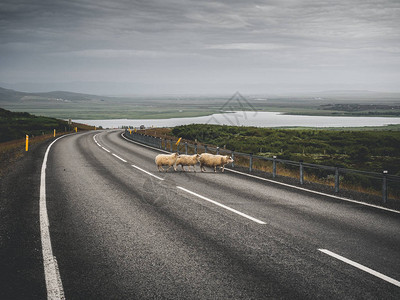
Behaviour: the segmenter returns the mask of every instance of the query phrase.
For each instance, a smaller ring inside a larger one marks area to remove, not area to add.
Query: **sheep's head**
[[[234,161],[231,156],[225,156],[226,162],[226,163],[230,163],[234,162]]]
[[[196,161],[199,162],[200,162],[200,155],[198,154],[194,155],[196,156]]]
[[[179,156],[180,155],[176,152],[177,153],[173,153],[172,157],[173,155],[173,157],[178,158]]]

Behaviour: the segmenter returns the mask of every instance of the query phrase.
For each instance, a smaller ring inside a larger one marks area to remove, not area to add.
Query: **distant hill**
[[[97,100],[101,100],[105,98],[100,96],[94,95],[77,93],[62,91],[56,91],[41,93],[31,93],[21,92],[9,89],[1,88],[0,86],[0,103],[13,103],[17,102],[30,101],[35,102],[35,101],[66,102],[77,102]]]
[[[44,117],[35,116],[25,112],[13,112],[0,108],[0,142],[3,142],[17,139],[24,138],[26,134],[36,136],[48,133],[52,133],[55,128],[59,132],[64,131],[68,129],[68,125],[66,121],[59,120],[59,119]]]

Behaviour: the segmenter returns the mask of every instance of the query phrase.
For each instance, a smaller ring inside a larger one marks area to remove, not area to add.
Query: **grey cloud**
[[[197,90],[196,85],[200,78],[204,85],[217,78],[226,87],[237,81],[237,72],[240,71],[240,79],[250,85],[256,80],[263,82],[262,76],[267,84],[275,79],[271,72],[290,79],[289,86],[297,81],[304,82],[301,74],[308,73],[309,86],[326,84],[318,73],[333,70],[338,83],[346,80],[351,81],[355,74],[370,71],[371,75],[366,77],[365,86],[370,86],[376,73],[390,78],[393,89],[397,86],[395,66],[399,66],[400,28],[400,2],[387,0],[294,1],[290,0],[272,1],[210,1],[168,0],[124,1],[86,0],[72,1],[50,0],[3,0],[0,4],[0,57],[5,58],[0,61],[0,82],[35,81],[38,77],[43,81],[57,78],[61,81],[95,79],[101,73],[101,82],[108,78],[130,80],[134,82],[153,79],[159,84],[167,83],[171,78]],[[299,75],[288,74],[288,69]]]

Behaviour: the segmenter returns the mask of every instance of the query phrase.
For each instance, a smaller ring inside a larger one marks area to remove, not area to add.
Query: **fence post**
[[[335,167],[335,193],[338,193],[339,191],[339,168],[337,167]]]
[[[196,155],[198,153],[197,148],[197,143],[195,143],[194,147],[194,151]]]
[[[251,152],[249,162],[249,172],[252,172],[253,160],[253,155]]]
[[[167,151],[167,140],[165,137],[164,142],[164,150]]]
[[[387,186],[387,176],[388,172],[389,171],[385,170],[383,172],[383,186],[382,190],[383,196],[382,203],[385,204],[386,204],[387,200],[388,193]]]
[[[300,184],[303,185],[304,183],[304,178],[303,165],[303,161],[300,161]]]
[[[207,145],[204,145],[205,151],[206,154],[207,152]]]
[[[186,141],[185,143],[185,153],[187,156],[188,152],[188,145]]]
[[[231,153],[231,157],[233,161],[232,163],[232,167],[234,167],[234,152],[232,149]]]
[[[219,152],[219,147],[217,147],[216,149],[216,153],[218,156]]]
[[[170,139],[170,151],[172,154],[173,150],[173,141],[174,140]]]
[[[273,157],[273,178],[277,177],[276,176],[276,158],[278,157],[274,156]]]

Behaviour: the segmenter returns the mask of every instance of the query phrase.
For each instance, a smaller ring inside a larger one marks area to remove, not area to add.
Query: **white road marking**
[[[225,168],[225,170],[243,175],[261,180],[284,186],[316,194],[336,199],[340,200],[354,203],[379,209],[392,212],[399,214],[400,214],[400,211],[395,210],[379,206],[350,199],[342,197],[332,195],[316,191],[284,183],[272,180],[257,176],[245,173],[227,168]]]
[[[43,261],[47,293],[47,299],[64,299],[64,295],[62,283],[57,264],[56,260],[53,254],[51,243],[49,228],[49,224],[46,201],[46,174],[47,160],[50,149],[53,144],[58,140],[66,136],[67,135],[61,136],[52,142],[48,147],[45,153],[41,170],[40,195],[39,205],[40,219],[40,224],[41,238]]]
[[[325,249],[317,249],[320,251],[326,254],[344,262],[357,268],[368,273],[386,281],[396,286],[400,287],[400,282],[394,279],[383,274],[373,270],[358,263],[348,259],[335,253]]]
[[[186,192],[202,199],[209,202],[228,210],[237,214],[241,216],[251,220],[259,224],[266,224],[266,223],[260,220],[243,213],[227,206],[216,201],[210,199],[201,195],[184,188],[179,186],[176,187]]]
[[[113,153],[112,154],[112,155],[124,162],[126,163],[127,161],[124,159]]]
[[[100,146],[104,151],[105,149],[105,151],[110,153],[111,151],[101,146]]]
[[[133,167],[147,174],[156,178],[160,180],[164,180],[164,179],[149,172],[135,165],[130,165]]]

